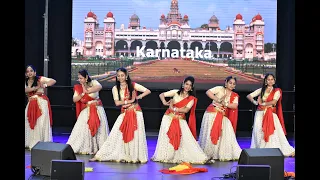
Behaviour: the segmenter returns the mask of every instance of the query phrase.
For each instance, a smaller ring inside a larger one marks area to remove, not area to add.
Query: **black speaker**
[[[80,160],[52,160],[51,169],[51,180],[84,180],[85,165],[84,161]]]
[[[269,165],[271,168],[271,180],[283,180],[284,178],[284,156],[282,152],[281,152],[279,148],[253,148],[249,149],[243,149],[240,155],[238,162],[239,165]]]
[[[239,180],[271,180],[271,167],[268,165],[239,165],[237,166],[236,175],[236,179]]]
[[[52,142],[38,142],[31,150],[31,167],[35,174],[38,175],[50,176],[51,170],[50,172],[51,166],[51,161],[54,160],[76,160],[76,157],[73,150],[71,146],[67,144],[56,143]]]

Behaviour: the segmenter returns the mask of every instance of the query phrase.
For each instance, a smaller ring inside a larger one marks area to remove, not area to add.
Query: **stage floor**
[[[236,168],[232,166],[237,166],[237,161],[225,162],[216,161],[214,164],[206,165],[192,165],[195,167],[204,167],[208,169],[208,172],[202,173],[198,173],[190,175],[169,175],[160,173],[159,170],[164,168],[168,168],[177,165],[173,164],[157,163],[150,160],[145,164],[131,164],[127,163],[105,162],[89,162],[88,160],[93,157],[90,155],[76,155],[78,159],[85,161],[85,167],[92,167],[94,172],[85,172],[85,180],[104,180],[108,179],[117,180],[139,180],[143,179],[162,180],[177,180],[181,179],[186,180],[192,179],[211,180],[219,179],[219,177],[223,177],[223,174],[226,174],[231,172],[235,172]],[[27,166],[31,166],[31,154],[29,150],[25,150],[25,180],[32,179],[49,179],[51,178],[39,176],[37,177],[30,176],[32,175],[31,169]],[[155,150],[157,139],[157,135],[153,133],[147,133],[147,138],[149,160]],[[285,159],[284,170],[288,172],[295,172],[295,158],[289,157]],[[251,137],[239,137],[238,140],[239,144],[242,149],[249,148],[251,141]],[[69,134],[54,134],[53,138],[54,142],[62,143],[66,143],[69,136]],[[290,145],[294,145],[294,144],[293,138],[289,138]]]

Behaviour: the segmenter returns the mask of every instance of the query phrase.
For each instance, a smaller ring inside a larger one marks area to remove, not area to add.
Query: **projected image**
[[[72,79],[76,80],[79,69],[85,68],[106,87],[114,85],[115,77],[115,70],[120,67],[124,67],[128,69],[133,80],[151,88],[166,88],[177,87],[187,75],[195,76],[198,89],[208,89],[217,84],[221,85],[226,77],[231,75],[237,77],[238,83],[237,88],[251,90],[261,86],[263,74],[268,73],[275,73],[276,65],[276,0],[263,0],[259,1],[249,0],[228,0],[220,1],[204,0],[196,1],[186,0],[182,1],[174,0],[139,0],[105,1],[73,0],[73,27],[72,52]]]

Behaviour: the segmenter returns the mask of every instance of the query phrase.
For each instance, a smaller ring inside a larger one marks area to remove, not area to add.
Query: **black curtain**
[[[49,65],[49,76],[53,78],[57,81],[56,85],[67,86],[71,85],[71,53],[72,31],[72,0],[49,0],[49,21],[48,25],[49,29],[48,43]]]
[[[279,86],[285,91],[292,91],[294,87],[295,81],[295,0],[278,0],[277,3],[277,42],[276,51],[277,55],[276,68],[276,81]]]
[[[71,85],[71,51],[72,29],[72,0],[49,0],[48,27],[48,56],[49,54],[48,76],[57,80],[56,85],[61,85],[66,86]],[[35,66],[38,75],[43,75],[44,63],[44,26],[45,0],[28,0],[25,4],[25,65],[31,64]]]
[[[43,75],[44,53],[43,54],[44,46],[44,20],[43,16],[45,11],[45,0],[25,0],[25,66],[30,64],[32,65],[36,68],[37,72],[39,75]]]

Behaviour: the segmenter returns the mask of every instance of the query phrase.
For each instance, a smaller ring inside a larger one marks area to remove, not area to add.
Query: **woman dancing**
[[[163,104],[167,106],[170,106],[165,113],[162,119],[156,149],[154,154],[151,159],[156,162],[175,163],[183,163],[183,162],[195,164],[203,164],[207,162],[209,158],[205,154],[200,147],[196,140],[196,125],[195,110],[197,102],[197,98],[195,96],[195,92],[194,83],[195,79],[191,76],[185,78],[179,90],[171,90],[160,94],[159,96]],[[189,121],[189,125],[187,124],[185,114],[189,112],[190,111]],[[166,102],[165,97],[173,97],[171,101]]]
[[[275,78],[273,74],[266,74],[264,78],[262,88],[260,88],[251,93],[247,97],[253,104],[258,105],[258,107],[254,117],[254,122],[252,135],[251,148],[279,148],[285,156],[295,156],[295,150],[289,143],[286,138],[286,131],[283,116],[281,100],[282,100],[282,91],[275,83]],[[258,96],[258,101],[253,99]]]
[[[71,133],[67,143],[71,146],[75,153],[82,154],[93,154],[97,152],[102,146],[105,140],[107,139],[109,131],[108,123],[106,114],[101,101],[99,98],[99,92],[102,88],[101,84],[96,80],[92,80],[89,75],[87,71],[84,69],[78,72],[78,80],[80,84],[74,85],[74,91],[73,100],[76,105],[76,114],[77,120]]]
[[[237,141],[236,136],[236,130],[238,115],[238,105],[239,97],[237,93],[233,92],[235,88],[237,79],[234,77],[230,76],[226,78],[224,87],[222,86],[217,86],[208,90],[206,93],[209,98],[212,99],[212,103],[209,105],[204,114],[200,131],[199,140],[200,147],[201,147],[208,157],[222,161],[236,160],[240,158],[239,157],[242,151]]]
[[[43,142],[52,142],[52,114],[50,102],[48,98],[44,93],[44,89],[55,84],[56,80],[42,76],[36,76],[36,69],[32,65],[28,65],[26,69],[25,76],[26,76],[25,83],[25,92],[28,98],[28,103],[25,110],[25,148],[31,149],[34,145],[40,141]]]
[[[141,108],[137,102],[152,92],[150,90],[137,83],[131,81],[128,71],[124,68],[120,68],[115,72],[117,72],[116,81],[116,85],[112,89],[113,96],[116,106],[121,106],[121,113],[118,117],[107,139],[104,143],[102,147],[90,161],[114,161],[118,162],[141,163],[146,163],[148,160],[148,154],[146,138],[144,121],[143,114]],[[142,92],[140,95],[137,95],[137,91]]]

